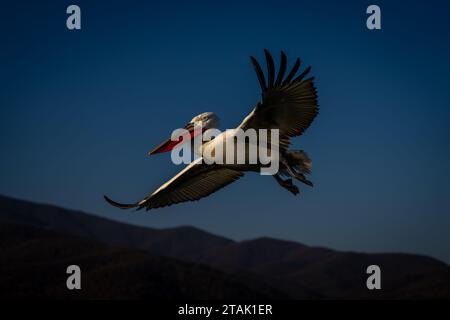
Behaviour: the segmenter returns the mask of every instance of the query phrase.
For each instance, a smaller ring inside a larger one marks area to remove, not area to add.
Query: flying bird
[[[262,91],[262,98],[250,113],[237,128],[227,130],[209,141],[203,142],[201,150],[213,150],[220,144],[231,140],[239,128],[244,130],[251,129],[275,129],[279,129],[279,170],[273,176],[279,185],[295,195],[299,194],[299,189],[293,182],[293,178],[309,186],[313,185],[305,176],[311,173],[312,163],[306,152],[299,150],[289,150],[291,138],[301,135],[311,124],[319,112],[317,92],[314,83],[314,77],[307,77],[312,67],[308,67],[298,74],[302,60],[298,58],[286,76],[287,64],[287,56],[282,50],[278,71],[275,75],[275,62],[269,51],[264,50],[267,68],[267,79],[258,61],[251,55],[250,59],[256,73],[258,81]],[[171,179],[143,199],[135,203],[128,204],[118,203],[105,196],[105,200],[113,206],[123,209],[135,208],[139,210],[144,208],[148,210],[188,201],[195,201],[207,196],[239,179],[248,171],[259,171],[263,165],[259,163],[253,164],[221,164],[215,163],[209,164],[202,161],[205,153],[201,153],[199,157],[188,165]],[[205,112],[193,118],[185,127],[193,138],[196,134],[196,124],[201,123],[203,131],[208,129],[219,128],[219,119],[213,112]],[[181,143],[181,139],[173,141],[169,138],[151,151],[150,155],[170,151]],[[244,143],[248,144],[247,139]]]

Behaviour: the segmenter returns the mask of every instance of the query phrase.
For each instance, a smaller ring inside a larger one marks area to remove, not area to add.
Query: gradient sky
[[[445,1],[375,1],[382,9],[382,31],[368,31],[365,25],[368,1],[245,1],[98,1],[18,1],[2,1],[0,24],[1,40],[0,62],[0,194],[82,210],[117,220],[154,227],[191,225],[235,239],[269,236],[343,250],[408,252],[427,254],[450,262],[450,199],[449,194],[450,160],[449,140],[450,4]],[[277,185],[273,178],[251,174],[206,199],[147,212],[127,212],[107,206],[102,197],[104,193],[123,203],[140,199],[181,169],[171,163],[169,154],[146,157],[148,151],[195,115],[205,111],[215,111],[222,120],[222,129],[236,127],[260,98],[259,86],[248,57],[253,54],[262,60],[264,47],[270,49],[278,59],[279,50],[284,50],[292,62],[297,55],[312,68],[319,94],[320,113],[305,135],[295,140],[294,147],[306,150],[313,160],[312,189],[301,186],[301,197],[295,197]],[[82,31],[66,30],[66,6],[78,3],[82,13]]]

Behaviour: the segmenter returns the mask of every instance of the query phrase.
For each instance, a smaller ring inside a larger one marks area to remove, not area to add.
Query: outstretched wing
[[[270,53],[264,49],[268,69],[267,82],[261,67],[258,62],[254,57],[250,57],[256,72],[262,91],[262,101],[258,103],[251,113],[246,117],[239,127],[244,130],[249,128],[258,129],[279,129],[280,141],[280,150],[286,150],[290,143],[290,138],[301,135],[310,125],[318,113],[319,110],[316,89],[313,82],[314,78],[312,77],[304,79],[311,69],[310,66],[297,76],[296,75],[301,63],[298,57],[295,63],[288,75],[284,77],[287,64],[287,59],[285,54],[282,50],[278,74],[275,79],[275,67],[273,59]]]
[[[151,194],[139,202],[132,204],[123,204],[116,202],[105,196],[104,199],[112,205],[123,209],[134,208],[141,209],[146,207],[147,210],[171,205],[177,203],[189,201],[194,201],[207,196],[235,181],[241,177],[244,173],[216,164],[206,164],[202,163],[202,158],[198,158],[187,166],[171,179]]]

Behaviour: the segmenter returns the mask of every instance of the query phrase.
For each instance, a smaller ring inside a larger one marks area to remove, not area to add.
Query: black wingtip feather
[[[274,83],[274,78],[275,68],[274,61],[271,54],[270,53],[267,49],[264,49],[265,56],[266,58],[268,73],[267,87],[270,88],[272,88]]]
[[[294,79],[294,82],[298,82],[302,81],[305,76],[310,72],[311,68],[309,65],[298,77]]]
[[[251,61],[253,65],[262,91],[265,92],[267,89],[263,71],[262,71],[261,67],[256,59],[252,56],[250,56]]]
[[[283,82],[283,84],[289,83],[295,75],[300,67],[301,61],[299,58],[297,58],[293,68],[292,69],[288,75]]]
[[[124,204],[116,202],[111,199],[105,195],[104,194],[104,199],[110,204],[114,206],[122,209],[126,209],[133,208],[137,206],[137,204]]]
[[[280,65],[277,78],[275,82],[275,86],[279,86],[280,85],[282,81],[286,70],[287,62],[287,57],[286,55],[282,50],[281,53]]]

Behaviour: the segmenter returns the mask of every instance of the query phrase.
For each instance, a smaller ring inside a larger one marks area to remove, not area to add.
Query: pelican
[[[312,123],[319,111],[317,93],[314,83],[314,77],[306,78],[312,67],[308,67],[298,74],[301,62],[298,57],[290,71],[285,77],[287,66],[287,56],[282,50],[277,74],[275,74],[275,65],[272,55],[264,49],[267,67],[267,80],[260,65],[254,57],[250,56],[251,62],[255,70],[262,92],[262,98],[250,113],[236,129],[278,129],[279,135],[279,164],[279,170],[273,176],[279,185],[296,195],[300,192],[298,188],[293,182],[293,178],[308,186],[314,185],[305,176],[311,173],[312,162],[306,153],[301,150],[289,150],[291,138],[301,135]],[[209,164],[202,161],[205,154],[200,151],[200,156],[188,165],[171,179],[143,199],[135,203],[128,204],[118,203],[105,196],[104,197],[109,204],[122,209],[136,208],[149,210],[187,201],[195,201],[207,196],[239,179],[248,171],[258,171],[262,165],[258,163],[254,164]],[[219,118],[213,112],[205,112],[193,118],[185,127],[192,137],[196,136],[195,129],[197,124],[201,123],[203,130],[219,128]],[[182,142],[169,138],[151,151],[150,155],[171,151]],[[233,135],[234,131],[227,130],[210,141],[201,144],[202,150],[213,148]],[[193,152],[199,153],[199,149]]]

